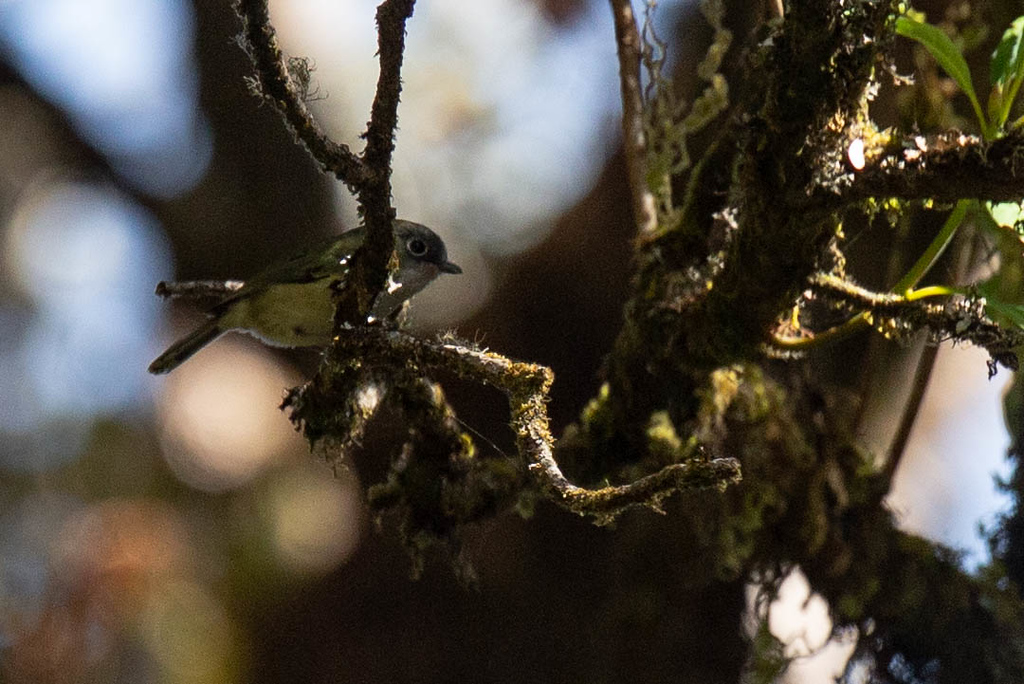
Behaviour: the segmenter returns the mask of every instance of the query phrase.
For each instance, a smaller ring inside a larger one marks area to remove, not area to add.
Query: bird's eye
[[[408,251],[412,256],[419,257],[424,256],[427,252],[427,245],[421,238],[412,238],[407,241],[406,246]]]

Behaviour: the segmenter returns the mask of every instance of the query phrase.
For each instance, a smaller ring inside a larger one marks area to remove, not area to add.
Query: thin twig
[[[367,142],[363,156],[368,166],[377,174],[384,174],[390,171],[391,156],[394,149],[394,133],[397,126],[397,111],[401,90],[401,72],[404,50],[405,26],[408,19],[412,16],[415,0],[386,0],[378,7],[376,18],[378,29],[378,51],[380,63],[380,71],[375,95],[371,109],[371,116],[364,137]]]
[[[610,0],[614,18],[620,75],[621,95],[623,107],[623,144],[631,195],[631,200],[634,217],[641,235],[653,233],[657,227],[655,199],[647,185],[647,142],[644,130],[644,107],[641,84],[641,39],[630,0]]]
[[[193,300],[223,297],[236,292],[244,286],[244,281],[233,280],[223,281],[203,280],[205,281],[162,281],[157,284],[155,294],[160,297],[167,299],[179,299]]]
[[[856,305],[869,308],[903,304],[906,303],[906,299],[902,294],[880,293],[864,288],[849,280],[828,274],[818,273],[811,277],[809,284],[812,290]]]
[[[903,456],[924,397],[937,356],[938,345],[931,344],[925,348],[915,370],[911,392],[905,403],[896,433],[890,445],[882,473],[884,480],[888,485],[885,490],[890,490],[892,482]]]
[[[268,0],[236,0],[234,7],[244,26],[239,41],[251,60],[256,74],[254,85],[256,92],[277,109],[298,140],[302,142],[325,171],[332,173],[353,191],[364,184],[370,171],[365,163],[346,146],[335,142],[328,137],[313,117],[303,98],[303,90],[297,86],[289,71],[285,58],[279,46],[269,17]]]
[[[825,274],[816,274],[810,281],[811,289],[819,295],[862,311],[842,325],[809,338],[793,338],[773,337],[771,344],[784,351],[802,351],[818,345],[821,341],[842,338],[846,333],[873,325],[891,336],[899,336],[927,328],[935,339],[974,344],[987,350],[994,361],[1016,371],[1016,357],[1008,351],[1024,343],[1024,331],[998,325],[986,315],[983,300],[961,296],[954,290],[945,287],[933,286],[899,295],[873,292],[846,280]],[[931,304],[930,297],[943,296],[949,298],[944,304]]]

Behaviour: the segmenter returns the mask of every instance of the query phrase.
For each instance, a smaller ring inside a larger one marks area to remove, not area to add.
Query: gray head
[[[394,225],[396,243],[395,248],[399,255],[400,269],[413,268],[426,268],[433,267],[437,271],[431,279],[440,273],[458,274],[462,272],[461,268],[448,260],[446,246],[440,237],[426,226],[416,223],[396,218]]]
[[[400,219],[394,221],[395,249],[399,259],[399,266],[387,288],[382,292],[373,306],[372,318],[381,318],[387,316],[393,312],[405,301],[415,295],[442,273],[455,274],[462,273],[462,269],[448,260],[446,246],[440,237],[430,229],[420,224]]]

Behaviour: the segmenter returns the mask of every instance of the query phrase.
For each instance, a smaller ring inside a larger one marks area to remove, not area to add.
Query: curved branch
[[[292,76],[269,19],[268,0],[235,0],[234,7],[244,26],[238,40],[252,62],[256,75],[252,83],[253,91],[275,107],[299,141],[303,143],[313,157],[325,171],[332,173],[353,191],[366,183],[369,171],[366,164],[345,145],[337,143],[330,139],[313,117],[304,100],[304,91]]]
[[[990,362],[990,374],[994,374],[995,362],[1016,371],[1017,357],[1011,350],[1024,344],[1024,330],[1000,326],[986,315],[984,301],[958,295],[957,291],[942,287],[925,288],[902,295],[874,292],[861,287],[850,281],[827,274],[816,274],[809,282],[810,289],[818,296],[862,310],[845,324],[809,338],[773,338],[772,344],[785,351],[797,351],[808,348],[824,338],[838,338],[844,335],[832,331],[849,332],[872,325],[891,336],[927,328],[935,339],[970,343],[986,349],[992,358]],[[954,296],[943,304],[934,304],[928,300],[933,296]]]
[[[660,511],[660,503],[674,492],[685,489],[728,486],[740,480],[740,464],[733,458],[700,459],[669,465],[652,474],[625,485],[589,489],[572,484],[563,474],[554,457],[554,439],[550,433],[547,404],[554,377],[550,369],[541,365],[515,361],[491,352],[463,346],[450,340],[427,341],[393,330],[386,330],[376,326],[344,327],[336,341],[329,360],[362,359],[364,364],[391,366],[404,372],[408,367],[420,370],[443,369],[465,378],[491,385],[505,394],[511,407],[511,424],[516,436],[520,455],[544,492],[558,504],[578,514],[594,516],[599,524],[607,523],[629,508],[636,506],[648,506]],[[304,420],[301,415],[292,418]]]

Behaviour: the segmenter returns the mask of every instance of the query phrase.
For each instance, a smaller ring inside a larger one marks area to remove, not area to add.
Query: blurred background
[[[0,575],[0,680],[7,682],[165,682],[620,681],[641,671],[650,682],[734,671],[700,648],[709,633],[738,641],[735,624],[693,626],[680,619],[701,599],[684,590],[688,549],[673,539],[672,519],[635,511],[613,529],[600,529],[544,504],[527,522],[512,514],[467,531],[466,554],[480,578],[477,591],[463,589],[440,555],[418,581],[387,520],[378,532],[366,513],[363,488],[384,476],[389,453],[370,448],[337,474],[314,459],[277,405],[316,368],[316,352],[271,350],[244,336],[227,335],[167,377],[149,377],[145,366],[164,346],[202,319],[199,311],[162,302],[151,293],[159,279],[245,278],[295,248],[356,225],[354,204],[341,185],[320,173],[271,109],[247,93],[248,61],[233,40],[240,27],[227,0],[0,0]],[[442,279],[415,301],[412,325],[423,333],[449,328],[503,353],[553,366],[557,379],[550,408],[556,429],[569,423],[597,388],[601,359],[616,334],[628,277],[631,229],[624,169],[618,151],[618,81],[611,19],[606,0],[422,0],[409,25],[393,182],[398,215],[428,224],[443,236],[465,275]],[[983,556],[976,528],[1006,504],[994,491],[992,472],[1003,470],[999,393],[1005,374],[986,382],[983,353],[944,350],[892,500],[908,528]],[[373,0],[275,0],[270,9],[285,51],[312,59],[314,110],[332,136],[358,150],[376,78]],[[826,613],[794,576],[772,628],[799,653],[820,648],[829,638]],[[514,454],[502,397],[454,382],[447,388],[462,420],[483,435],[482,449]],[[691,3],[661,2],[659,25],[681,70],[702,56],[709,31]],[[754,7],[737,19],[740,26],[762,19]],[[794,667],[825,673],[834,661]]]

